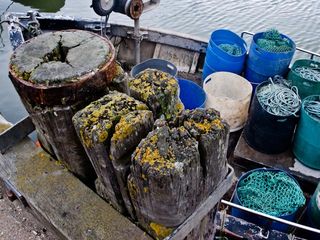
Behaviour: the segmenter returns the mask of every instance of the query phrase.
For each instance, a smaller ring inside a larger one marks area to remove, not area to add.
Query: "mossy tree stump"
[[[105,94],[106,88],[117,73],[117,67],[114,60],[115,53],[114,48],[109,41],[95,34],[89,32],[77,30],[69,30],[47,33],[43,34],[24,43],[16,49],[11,58],[10,63],[9,75],[13,83],[33,121],[39,134],[44,146],[53,151],[53,154],[66,165],[68,169],[84,180],[88,179],[94,174],[90,162],[87,158],[74,130],[71,119],[74,113],[89,103]]]
[[[101,186],[98,187],[103,191],[103,196],[107,198],[115,208],[122,212],[126,210],[133,216],[132,207],[127,188],[127,177],[129,173],[130,161],[130,155],[138,144],[147,134],[152,129],[153,123],[153,115],[146,105],[123,93],[114,91],[92,103],[77,113],[73,118],[73,122],[80,139],[98,175]]]

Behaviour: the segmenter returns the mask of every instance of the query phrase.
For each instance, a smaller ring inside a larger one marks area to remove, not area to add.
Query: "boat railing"
[[[292,227],[308,231],[313,233],[320,234],[320,229],[318,229],[301,224],[290,221],[277,217],[273,216],[263,213],[253,210],[249,208],[245,207],[239,205],[222,199],[221,202],[221,203],[230,207],[233,207],[252,214],[265,218],[266,218],[270,220],[279,222]]]
[[[307,54],[310,55],[310,59],[313,60],[315,56],[320,58],[320,53],[318,53],[311,51],[298,47],[295,47],[297,48],[295,49],[299,51]],[[254,34],[254,33],[247,31],[243,31],[241,34],[241,38],[244,38],[245,35],[248,35],[253,36]]]

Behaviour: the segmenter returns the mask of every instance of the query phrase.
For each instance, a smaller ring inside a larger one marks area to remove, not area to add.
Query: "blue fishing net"
[[[255,171],[240,181],[237,190],[238,196],[242,205],[251,209],[274,216],[279,216],[291,214],[297,210],[297,209],[305,204],[306,200],[301,189],[295,181],[284,172],[262,171]]]
[[[288,39],[284,37],[282,37],[278,30],[274,29],[271,29],[263,33],[263,37],[258,39],[256,43],[257,43],[258,46],[264,50],[269,52],[276,53],[288,52],[292,50],[293,49]]]
[[[240,56],[242,55],[242,51],[241,47],[236,44],[220,44],[219,47],[220,48],[227,53],[234,56]]]

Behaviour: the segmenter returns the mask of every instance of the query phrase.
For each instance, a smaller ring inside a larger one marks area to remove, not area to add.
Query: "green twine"
[[[219,47],[220,48],[227,53],[234,56],[240,56],[242,55],[242,51],[241,47],[240,47],[236,44],[220,44]]]
[[[264,50],[270,52],[277,53],[288,52],[292,50],[292,47],[289,40],[286,38],[282,37],[278,30],[274,29],[271,29],[263,33],[263,37],[258,39],[257,41],[257,45]]]
[[[294,213],[297,209],[305,204],[306,200],[301,189],[295,181],[284,172],[262,171],[256,171],[239,181],[237,190],[238,196],[242,205],[251,209],[274,216],[280,216]]]

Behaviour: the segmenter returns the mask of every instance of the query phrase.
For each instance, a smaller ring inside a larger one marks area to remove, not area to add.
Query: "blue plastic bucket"
[[[266,51],[260,48],[256,43],[258,39],[262,38],[264,33],[261,32],[254,35],[250,48],[248,57],[247,57],[245,73],[245,78],[252,82],[259,83],[268,80],[268,78],[277,75],[285,76],[289,70],[289,66],[295,52],[296,46],[294,42],[288,37],[282,34],[280,35],[284,38],[288,39],[292,47],[292,51],[281,53],[274,53]]]
[[[288,230],[288,225],[284,224],[264,218],[259,216],[236,208],[232,208],[231,213],[231,215],[245,220],[249,222],[254,223],[265,228],[266,229],[272,229],[285,232]],[[284,171],[276,169],[259,168],[247,172],[239,178],[238,182],[235,189],[234,196],[232,202],[237,204],[243,206],[238,196],[237,190],[238,188],[239,182],[251,174],[257,171],[263,171],[280,172],[284,172]],[[284,215],[278,216],[277,217],[290,221],[295,221],[296,215],[298,208],[296,211],[291,214]],[[287,175],[295,181],[297,185],[299,185],[297,181],[289,174],[285,172]]]
[[[207,48],[205,64],[207,64],[212,69],[216,71],[223,71],[232,72],[237,74],[241,74],[243,70],[246,56],[246,44],[244,40],[232,31],[224,29],[213,31]],[[231,45],[235,44],[239,46],[242,50],[242,54],[239,56],[235,56],[228,53],[222,50],[219,46],[221,44],[231,44]],[[210,74],[203,74],[203,80]]]
[[[184,105],[185,109],[187,109],[191,110],[197,108],[204,108],[205,106],[206,98],[206,94],[202,88],[200,86],[193,82],[189,80],[178,78],[179,85],[180,89],[180,99]]]
[[[206,61],[205,62],[203,67],[202,78],[203,82],[207,77],[208,76],[213,73],[217,71],[214,69],[209,65],[208,65]]]
[[[173,76],[176,77],[178,71],[177,70],[176,66],[170,62],[162,59],[149,59],[139,64],[135,65],[132,69],[130,73],[132,77],[134,77],[141,72],[147,69],[155,69],[168,73]]]

